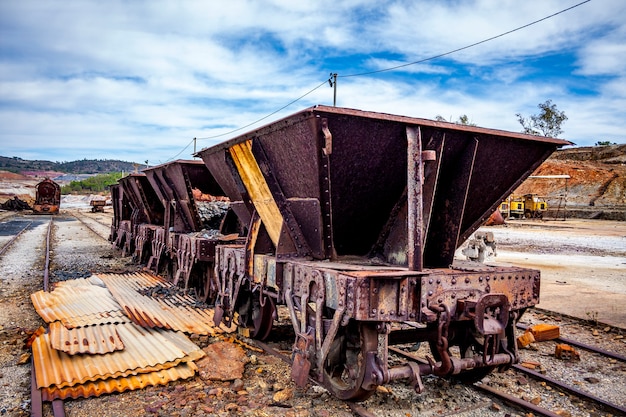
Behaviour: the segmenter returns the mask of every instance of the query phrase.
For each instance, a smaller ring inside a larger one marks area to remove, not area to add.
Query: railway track
[[[498,384],[491,383],[491,376],[487,377],[486,381],[466,385],[467,388],[484,396],[484,400],[480,402],[466,405],[453,412],[443,414],[450,415],[472,413],[479,414],[493,410],[493,404],[500,404],[496,408],[505,407],[512,407],[512,410],[528,415],[539,415],[549,417],[564,416],[563,409],[537,404],[537,397],[530,398],[527,394],[521,393],[513,394],[495,385],[514,387],[522,380],[527,377],[533,380],[528,382],[529,386],[539,387],[544,393],[558,399],[567,398],[574,409],[591,410],[597,414],[569,414],[573,416],[580,415],[594,415],[603,416],[626,415],[626,409],[622,405],[613,403],[586,391],[572,386],[542,373],[530,370],[520,365],[514,365],[508,372],[493,374],[504,381]],[[284,354],[285,350],[275,347],[282,342],[278,340],[265,342],[253,341],[256,345],[267,353],[290,365],[292,361],[290,355]],[[368,403],[356,403],[346,402],[355,415],[363,417],[379,416],[377,407],[368,406]],[[407,351],[410,347],[389,346],[390,355],[396,355],[403,358],[420,363],[427,363],[426,358],[417,356],[414,352]],[[584,347],[589,353],[595,355],[601,355],[608,359],[624,361],[624,356],[619,353],[577,342]],[[576,342],[566,338],[560,338],[560,342]],[[550,403],[549,398],[542,398],[541,403]],[[313,379],[309,378],[311,384],[321,385]],[[425,395],[429,395],[427,390]]]
[[[33,223],[33,221],[26,220],[22,221],[26,225],[19,225],[16,227],[20,228],[17,232],[11,231],[12,227],[11,226],[17,222],[9,220],[0,224],[0,232],[4,235],[5,233],[10,236],[7,241],[4,242],[0,248],[0,256],[14,244],[20,236],[30,228]]]
[[[84,221],[78,218],[80,213],[76,216],[54,217],[54,222],[48,222],[47,235],[48,245],[55,245],[55,255],[52,260],[49,255],[44,263],[53,268],[53,274],[57,268],[61,270],[71,268],[83,267],[90,270],[96,269],[100,266],[93,264],[86,264],[84,260],[79,257],[81,251],[77,251],[68,246],[79,240],[74,233],[82,229],[84,234],[93,235],[99,243],[99,248],[109,248],[109,244],[104,242],[105,238],[103,233],[105,225],[97,220],[93,219],[89,215],[83,216]],[[492,388],[490,393],[479,391],[482,399],[472,404],[468,403],[461,405],[458,409],[445,413],[434,414],[426,412],[425,415],[446,415],[463,414],[464,417],[485,414],[489,411],[494,403],[503,404],[503,411],[498,415],[503,415],[509,409],[507,404],[517,397],[528,397],[527,395],[519,394],[500,397]],[[381,415],[381,406],[372,401],[363,403],[345,403],[350,409],[353,414],[365,417]],[[520,415],[520,409],[535,415],[557,415],[552,407],[542,407],[544,399],[541,404],[537,406],[528,401],[512,408],[512,414]],[[289,363],[289,355],[283,352],[290,350],[290,344],[293,339],[293,334],[285,338],[284,344],[280,350],[270,347],[267,351],[270,355],[272,350],[285,362]],[[545,385],[552,387],[551,392],[556,396],[569,398],[571,402],[580,404],[583,400],[576,392],[569,394],[549,383]],[[380,391],[384,393],[375,395],[376,401],[383,403],[384,399],[389,398],[382,407],[392,407],[394,412],[402,412],[403,403],[395,406],[391,396],[385,397],[384,391]],[[520,377],[516,368],[504,374],[496,374],[502,376],[503,385],[517,385],[517,381]],[[624,412],[612,411],[604,405],[597,405],[586,401],[584,408],[605,410],[602,415],[620,415]],[[420,398],[433,395],[437,396],[443,389],[437,389],[437,384],[430,381],[431,386]],[[486,389],[498,384],[484,383],[480,387],[472,385],[465,388],[477,392],[482,389]],[[604,349],[610,356],[612,360],[621,361],[622,354]],[[417,401],[418,396],[409,393],[407,402]],[[546,392],[546,388],[541,386],[541,380],[531,384]],[[57,242],[53,233],[58,234],[63,233],[67,235]],[[411,408],[406,408],[404,415],[416,415]],[[33,221],[48,221],[47,217],[36,217]],[[392,392],[401,389],[392,384],[390,388]],[[562,337],[560,341],[567,342],[574,339]],[[62,411],[54,411],[54,407],[62,407],[52,404],[53,412],[57,415]],[[74,404],[68,404],[70,414]],[[101,258],[101,252],[96,251],[97,257]],[[284,378],[287,382],[290,378],[285,374]],[[572,416],[585,415],[572,413]],[[494,377],[492,381],[501,381]],[[28,230],[22,232],[23,237]],[[505,391],[498,388],[499,393]],[[312,384],[316,382],[309,379]],[[87,222],[92,227],[87,227]],[[291,326],[285,326],[288,330]],[[74,217],[79,221],[74,221]]]
[[[0,380],[7,395],[0,395],[0,414],[41,416],[50,414],[48,406],[55,417],[64,417],[66,405],[61,401],[54,401],[49,406],[41,401],[41,394],[36,388],[36,382],[26,383],[25,378],[31,379],[32,364],[28,370],[28,376],[24,374],[28,365],[15,365],[22,354],[24,334],[37,328],[41,323],[30,302],[29,295],[41,289],[49,290],[55,281],[83,276],[99,271],[120,270],[120,262],[113,256],[102,256],[109,251],[113,251],[108,240],[109,225],[70,210],[55,216],[22,214],[3,216],[0,225],[0,276],[2,280],[0,291],[1,310],[0,315]],[[15,407],[15,398],[23,398]]]
[[[87,216],[77,210],[74,210],[69,213],[95,234],[101,238],[108,241],[110,230],[110,220],[108,225],[93,217]]]

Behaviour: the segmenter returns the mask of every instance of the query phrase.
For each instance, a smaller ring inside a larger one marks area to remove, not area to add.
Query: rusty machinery
[[[46,178],[36,185],[36,193],[35,202],[33,205],[33,214],[58,214],[61,201],[61,190],[59,185],[55,182],[48,178]]]
[[[568,141],[476,127],[334,107],[316,106],[195,154],[203,161],[175,161],[144,170],[146,180],[121,181],[112,191],[114,211],[112,238],[121,247],[149,223],[154,227],[153,233],[134,247],[149,245],[148,267],[156,272],[165,269],[168,276],[182,286],[195,289],[200,299],[215,303],[215,320],[247,327],[253,337],[263,339],[270,335],[278,304],[287,308],[294,331],[292,378],[302,386],[311,375],[341,399],[363,400],[373,393],[377,386],[402,379],[421,392],[423,375],[452,376],[472,381],[519,361],[513,327],[524,309],[539,303],[540,272],[536,270],[514,267],[493,267],[454,259],[455,250],[477,230],[504,199],[554,151]],[[387,361],[388,345],[423,342],[430,347],[429,364],[408,363],[391,366]],[[228,202],[228,213],[219,219],[219,233],[207,236],[200,214],[202,195]],[[150,212],[163,208],[162,217],[146,216],[133,222],[133,216],[142,206]],[[140,192],[155,194],[141,202]]]
[[[362,400],[372,394],[377,386],[402,379],[421,392],[423,375],[457,376],[473,381],[518,361],[513,325],[525,309],[539,302],[540,272],[516,267],[501,268],[454,261],[454,252],[488,217],[502,201],[555,150],[568,141],[399,116],[318,105],[251,132],[197,153],[231,201],[231,209],[247,228],[244,243],[216,244],[215,266],[218,289],[215,319],[250,327],[253,337],[264,338],[270,334],[277,304],[287,305],[294,332],[292,378],[302,386],[311,375],[341,399]],[[390,367],[387,358],[389,344],[426,342],[432,349],[429,364],[406,363]]]

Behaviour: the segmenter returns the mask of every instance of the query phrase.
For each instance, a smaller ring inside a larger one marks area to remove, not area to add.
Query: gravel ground
[[[120,394],[66,401],[65,408],[68,416],[212,416],[235,415],[307,417],[314,416],[354,416],[347,404],[332,397],[325,389],[309,384],[305,390],[296,389],[289,379],[290,367],[276,358],[253,349],[245,348],[245,369],[242,377],[229,381],[204,380],[198,375],[192,379]],[[17,364],[24,353],[23,343],[29,332],[43,324],[32,308],[28,295],[42,288],[42,245],[47,227],[43,222],[20,237],[19,243],[0,258],[0,277],[2,284],[0,296],[0,315],[2,326],[0,330],[0,384],[3,388],[0,395],[0,415],[24,416],[30,413],[30,363]],[[472,387],[434,377],[425,377],[426,392],[418,395],[405,385],[395,384],[380,388],[373,397],[362,405],[375,415],[395,417],[459,415],[465,417],[492,416],[525,416],[522,412],[490,398]],[[93,272],[119,272],[136,269],[129,258],[120,259],[107,241],[99,237],[71,217],[56,216],[53,230],[55,247],[52,257],[53,281],[87,276]],[[522,351],[523,359],[539,362],[548,374],[594,392],[606,399],[624,404],[622,389],[626,384],[624,364],[580,351],[581,361],[564,362],[554,358],[554,342],[542,342]],[[568,395],[560,395],[549,388],[511,371],[492,375],[482,382],[535,402],[565,416],[591,416],[608,415],[590,410]],[[595,325],[566,317],[531,311],[522,318],[524,323],[558,323],[564,336],[624,353],[626,349],[620,330],[600,324]],[[110,213],[87,213],[81,210],[81,215],[91,220],[89,225],[103,235],[107,235]],[[285,338],[275,346],[288,355],[291,348],[291,339]],[[193,338],[203,348],[222,339]],[[44,415],[52,416],[50,405],[45,405]],[[290,324],[282,323],[288,330]]]

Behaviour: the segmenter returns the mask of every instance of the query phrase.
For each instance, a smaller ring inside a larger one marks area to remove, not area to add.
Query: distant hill
[[[82,160],[67,162],[56,162],[40,160],[26,160],[16,157],[8,157],[0,156],[0,170],[8,171],[16,173],[51,172],[57,172],[71,174],[99,174],[117,172],[131,172],[135,170],[135,166],[141,165],[130,162],[115,160]]]
[[[586,147],[577,147],[558,150],[533,173],[534,178],[527,179],[513,194],[522,195],[529,193],[536,194],[545,197],[550,208],[556,208],[563,204],[570,217],[609,219],[626,221],[626,144]],[[568,179],[545,178],[553,175],[569,175]]]

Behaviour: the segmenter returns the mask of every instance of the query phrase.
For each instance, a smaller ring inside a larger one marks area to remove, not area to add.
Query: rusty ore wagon
[[[165,252],[173,269],[168,275],[182,284],[198,289],[201,299],[215,303],[215,320],[247,327],[253,337],[263,339],[271,334],[278,304],[286,307],[294,332],[292,378],[301,386],[312,376],[341,399],[364,400],[380,385],[402,379],[421,393],[424,375],[453,376],[467,380],[479,380],[491,371],[503,369],[519,360],[515,338],[515,324],[525,309],[539,302],[540,271],[516,267],[494,267],[472,262],[455,260],[455,251],[483,224],[503,200],[557,148],[570,143],[563,140],[408,117],[317,105],[220,144],[198,151],[201,161],[178,161],[144,171],[164,208],[162,224],[157,225],[152,238],[152,269]],[[195,189],[229,203],[226,213],[220,213],[216,234],[203,235]],[[425,343],[430,349],[429,363],[388,363],[390,345]],[[200,173],[191,175],[191,166]]]

